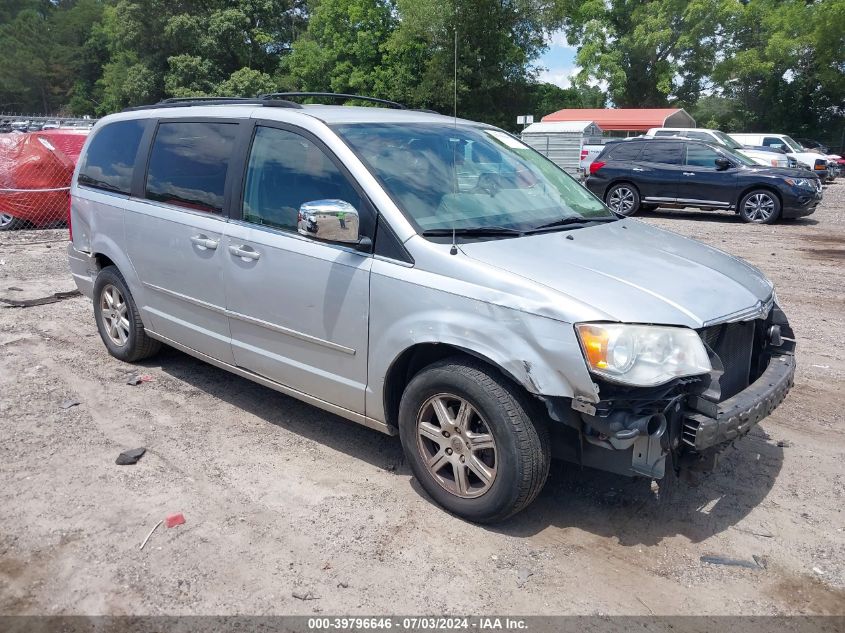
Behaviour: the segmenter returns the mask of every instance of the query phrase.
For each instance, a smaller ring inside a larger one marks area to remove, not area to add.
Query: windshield
[[[571,219],[611,219],[616,218],[600,201],[554,164],[518,140],[500,130],[451,124],[387,124],[368,123],[337,125],[334,129],[354,150],[378,179],[404,213],[420,232],[488,228],[502,229],[516,233]]]
[[[743,146],[737,142],[732,138],[728,135],[718,130],[714,130],[713,133],[720,141],[722,144],[732,150],[741,149]]]
[[[802,146],[798,144],[795,140],[788,136],[783,136],[782,138],[793,151],[801,152],[803,150]]]

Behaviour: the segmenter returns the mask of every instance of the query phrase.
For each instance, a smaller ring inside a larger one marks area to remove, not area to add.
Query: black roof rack
[[[398,109],[407,109],[406,106],[397,102],[368,96],[341,93],[321,92],[280,92],[261,95],[260,99],[268,99],[307,98],[311,97],[316,98],[322,98],[338,100],[357,100],[375,103]]]
[[[155,104],[130,107],[123,110],[125,112],[151,109],[185,107],[208,105],[252,105],[270,107],[280,107],[301,109],[302,105],[294,102],[276,98],[272,95],[255,98],[231,97],[203,97],[169,98]]]

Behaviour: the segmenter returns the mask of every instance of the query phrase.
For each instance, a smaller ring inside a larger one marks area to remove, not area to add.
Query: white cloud
[[[574,78],[581,70],[579,66],[567,66],[569,67],[549,68],[545,68],[540,71],[539,76],[539,81],[553,84],[563,88],[567,88],[571,86]]]
[[[565,32],[561,30],[562,31],[557,31],[551,34],[548,43],[550,47],[555,48],[560,48],[572,50],[575,50],[576,46],[571,46],[567,41],[566,37]]]

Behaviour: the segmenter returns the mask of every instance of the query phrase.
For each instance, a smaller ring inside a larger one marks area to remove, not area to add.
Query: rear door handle
[[[260,257],[260,253],[248,246],[244,245],[239,245],[237,246],[231,245],[227,248],[231,254],[235,256],[240,257],[245,260],[258,260]]]
[[[688,176],[694,176],[696,175],[695,172],[683,172],[683,175]]]
[[[217,247],[219,242],[215,240],[209,238],[203,234],[192,236],[190,239],[193,244],[203,249],[215,250]]]

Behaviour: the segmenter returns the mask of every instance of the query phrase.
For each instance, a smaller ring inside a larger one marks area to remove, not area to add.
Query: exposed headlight
[[[601,323],[583,323],[575,326],[589,370],[613,382],[641,386],[657,386],[678,377],[707,373],[712,369],[707,352],[697,332],[690,328]]]
[[[796,187],[808,188],[813,187],[813,185],[810,180],[802,178],[784,178],[784,180],[788,185]]]

